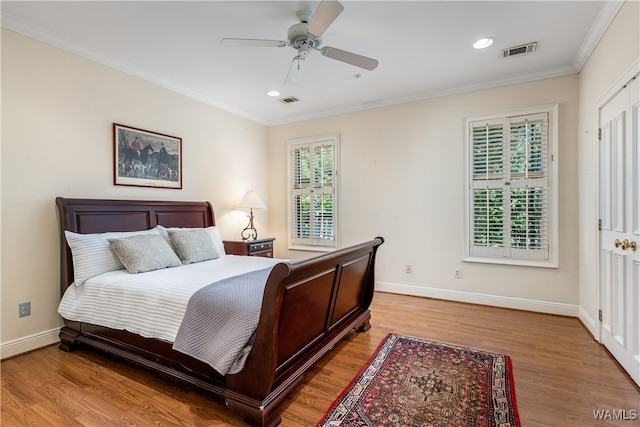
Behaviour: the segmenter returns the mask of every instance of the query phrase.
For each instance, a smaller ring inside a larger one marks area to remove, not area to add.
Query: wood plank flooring
[[[518,409],[524,427],[554,426],[573,427],[618,425],[631,427],[640,425],[640,390],[603,347],[594,341],[577,319],[543,314],[376,292],[372,306],[372,327],[367,333],[354,333],[342,342],[305,376],[305,380],[283,404],[282,427],[314,426],[375,350],[387,333],[394,332],[512,355]],[[241,421],[216,398],[166,380],[141,368],[117,360],[93,350],[82,348],[67,354],[54,345],[3,361],[1,365],[1,423],[2,427],[21,426],[238,426]],[[595,420],[594,410],[626,411],[627,419],[635,410],[639,418],[623,421]]]

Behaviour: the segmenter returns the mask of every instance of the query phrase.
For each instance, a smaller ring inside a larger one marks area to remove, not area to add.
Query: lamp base
[[[254,226],[253,220],[254,218],[253,214],[252,209],[250,210],[249,221],[248,226],[244,228],[241,233],[241,237],[243,241],[252,241],[257,239],[257,231]]]

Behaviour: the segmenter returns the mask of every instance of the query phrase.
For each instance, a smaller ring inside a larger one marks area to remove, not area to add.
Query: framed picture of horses
[[[182,189],[182,138],[171,136],[114,123],[113,127],[114,143],[114,185],[120,185]]]

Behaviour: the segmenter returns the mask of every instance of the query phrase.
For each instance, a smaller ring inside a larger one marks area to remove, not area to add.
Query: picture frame
[[[119,124],[113,122],[114,160],[114,185],[182,189],[182,139],[177,137]]]

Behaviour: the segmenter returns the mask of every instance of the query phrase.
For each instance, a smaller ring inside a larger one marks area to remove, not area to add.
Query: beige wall
[[[640,1],[627,1],[622,7],[581,71],[579,86],[579,192],[580,196],[579,205],[579,291],[580,317],[594,335],[598,335],[597,327],[598,295],[598,276],[597,190],[597,107],[611,94],[625,83],[622,79],[640,71],[639,61],[640,57]]]
[[[50,331],[61,325],[57,310],[59,298],[58,224],[54,201],[55,196],[78,197],[144,199],[209,200],[213,205],[224,238],[237,238],[246,221],[245,214],[233,208],[247,189],[254,189],[268,200],[266,183],[267,129],[260,125],[90,61],[3,29],[2,34],[2,205],[1,215],[2,249],[1,274],[1,340],[5,357],[12,352],[12,340],[29,338],[36,343],[50,339]],[[183,190],[113,186],[113,153],[112,126],[114,122],[183,138]],[[18,302],[31,301],[33,315],[18,319]],[[267,212],[257,212],[257,228],[266,229]]]
[[[341,222],[342,244],[346,245],[381,235],[386,241],[379,253],[377,278],[378,288],[391,291],[535,309],[576,315],[578,299],[578,273],[577,226],[578,205],[577,158],[578,76],[564,77],[441,98],[275,127],[269,129],[270,199],[270,229],[276,236],[276,253],[281,256],[298,256],[303,253],[287,251],[286,217],[286,144],[288,139],[338,132],[341,136]],[[551,103],[559,103],[559,209],[560,253],[558,269],[517,267],[462,262],[464,208],[463,137],[463,117]],[[454,279],[454,271],[462,268],[462,278]],[[405,273],[405,264],[412,264],[412,274]]]

